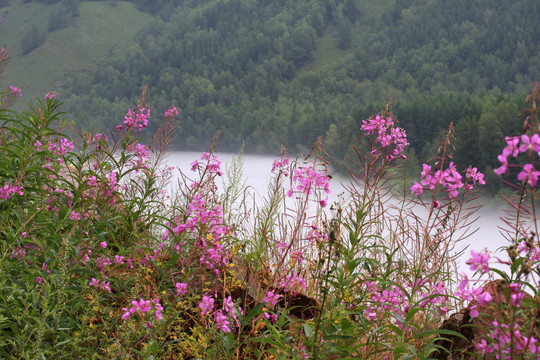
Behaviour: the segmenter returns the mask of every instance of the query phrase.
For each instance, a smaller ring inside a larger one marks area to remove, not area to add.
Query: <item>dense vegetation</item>
[[[505,220],[508,259],[473,249],[467,262],[472,276],[456,273],[457,245],[468,233],[478,205],[477,188],[485,184],[484,174],[472,167],[460,172],[450,155],[455,133],[451,125],[441,140],[437,157],[424,164],[414,182],[395,172],[408,144],[406,131],[396,123],[390,106],[361,122],[358,141],[351,149],[351,175],[344,198],[329,205],[331,179],[321,137],[306,157],[290,158],[285,148],[272,164],[268,192],[261,200],[243,184],[241,155],[225,170],[221,166],[215,140],[186,170],[162,165],[176,132],[177,107],[168,107],[155,134],[145,143],[138,134],[148,125],[150,112],[147,88],[111,132],[81,132],[69,137],[57,92],[50,92],[20,113],[10,110],[23,91],[11,84],[0,99],[0,290],[0,357],[8,359],[332,359],[446,359],[447,355],[480,359],[537,359],[540,352],[540,319],[539,302],[540,248],[535,206],[540,172],[532,165],[540,154],[540,140],[536,105],[540,98],[540,88],[536,84],[528,99],[521,131],[509,133],[497,163],[499,176],[507,173],[516,192]],[[440,325],[444,319],[462,308],[463,328],[448,329]],[[10,53],[0,49],[0,72],[6,67]],[[224,177],[224,187],[216,186],[219,177]],[[484,286],[485,279],[499,279]]]

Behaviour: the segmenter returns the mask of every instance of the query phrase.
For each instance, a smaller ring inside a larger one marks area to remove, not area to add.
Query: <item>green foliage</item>
[[[43,32],[38,29],[34,24],[32,27],[24,33],[22,37],[21,48],[22,54],[25,55],[29,53],[43,44],[45,40],[46,36]]]
[[[62,0],[60,3],[60,8],[51,14],[49,18],[48,25],[48,31],[50,32],[64,28],[68,26],[70,20],[75,17],[79,15],[79,0]]]

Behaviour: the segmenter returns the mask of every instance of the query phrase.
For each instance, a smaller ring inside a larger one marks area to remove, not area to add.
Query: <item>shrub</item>
[[[32,27],[23,34],[21,42],[21,46],[22,54],[25,55],[29,53],[43,44],[45,40],[46,35],[39,30],[37,28],[34,24]]]

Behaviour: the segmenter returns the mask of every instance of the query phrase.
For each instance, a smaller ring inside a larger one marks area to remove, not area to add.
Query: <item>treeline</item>
[[[378,2],[354,0],[227,0],[187,1],[181,3],[160,1],[153,24],[137,35],[134,43],[118,48],[95,72],[75,79],[67,105],[68,113],[77,114],[75,121],[98,128],[108,127],[109,121],[125,114],[125,109],[133,104],[144,85],[149,85],[155,127],[161,113],[173,103],[180,109],[180,135],[175,145],[180,149],[199,149],[219,129],[221,133],[220,150],[237,150],[244,141],[249,152],[276,152],[283,143],[293,152],[310,146],[320,134],[329,135],[332,155],[340,160],[357,131],[360,118],[376,113],[388,97],[393,96],[396,114],[407,131],[417,157],[425,156],[430,145],[434,146],[439,132],[453,120],[458,133],[471,127],[478,130],[478,138],[467,137],[466,145],[457,148],[455,156],[481,162],[481,167],[492,166],[495,153],[480,155],[488,149],[503,146],[489,140],[486,134],[497,128],[491,122],[501,124],[501,131],[508,129],[524,94],[540,76],[540,28],[531,25],[540,15],[540,3],[535,0],[430,1],[413,0],[397,1],[378,18],[373,9],[382,6]],[[512,106],[511,119],[493,108]],[[483,136],[486,143],[468,155],[466,149],[473,149]],[[336,45],[332,50],[318,51],[321,43]]]

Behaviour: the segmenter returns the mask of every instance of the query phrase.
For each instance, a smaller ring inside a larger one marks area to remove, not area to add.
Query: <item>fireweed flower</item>
[[[173,105],[168,109],[166,110],[164,114],[164,118],[170,118],[178,116],[179,113],[178,112],[177,108]]]
[[[137,313],[140,317],[153,309],[154,311],[154,316],[157,321],[161,320],[163,317],[162,312],[164,309],[160,304],[159,299],[149,300],[145,300],[141,298],[139,301],[135,300],[132,301],[132,308],[123,308],[124,313],[122,316],[123,319],[126,320],[130,318],[130,316]]]
[[[277,294],[272,291],[268,291],[264,298],[261,300],[271,306],[275,306],[278,302],[278,301],[281,296],[280,294]]]
[[[324,190],[328,194],[331,192],[329,188],[329,183],[330,179],[327,173],[327,169],[325,169],[321,172],[318,172],[312,165],[308,165],[294,169],[293,181],[298,183],[295,189],[307,195],[311,195],[313,190],[318,190],[316,189]],[[287,194],[291,198],[295,190],[291,187]]]
[[[44,97],[48,100],[52,100],[56,99],[56,92],[54,91],[52,92],[47,92]]]
[[[521,181],[530,185],[530,187],[535,187],[538,181],[538,178],[540,174],[540,171],[536,171],[533,166],[533,165],[529,163],[524,165],[522,171],[518,174],[517,178]]]
[[[280,159],[275,159],[273,163],[271,172],[273,173],[277,172],[278,173],[282,173],[286,176],[288,176],[288,168],[290,161],[288,157],[283,157]]]
[[[217,310],[219,311],[214,312],[214,318],[216,325],[216,327],[226,333],[230,333],[231,331],[230,326],[229,328],[230,322],[227,316],[223,314],[221,310]]]
[[[211,296],[203,295],[203,297],[201,303],[199,304],[199,308],[201,308],[202,312],[201,312],[203,316],[207,315],[210,311],[211,312],[214,306],[214,300]]]
[[[133,127],[139,131],[148,126],[148,120],[150,116],[150,109],[143,108],[135,109],[128,109],[128,113],[126,114],[125,119],[123,125],[116,126],[118,130],[122,130],[125,125],[126,131],[129,131]]]
[[[459,189],[465,187],[466,192],[471,191],[476,184],[485,185],[484,177],[484,173],[478,172],[477,168],[468,168],[466,171],[466,178],[467,182],[464,184],[462,175],[458,172],[454,163],[450,162],[447,168],[434,171],[431,166],[427,164],[423,164],[423,169],[421,173],[421,179],[420,183],[416,182],[410,187],[411,191],[415,196],[419,196],[426,190],[433,190],[438,187],[442,187],[443,191],[447,192],[450,199],[456,198],[459,194]]]
[[[409,145],[405,130],[399,127],[396,127],[394,122],[391,117],[385,118],[378,115],[374,118],[362,121],[361,129],[369,135],[376,135],[376,142],[378,142],[382,149],[387,149],[389,152],[387,156],[387,160],[393,160],[397,155],[404,159],[407,157],[402,153],[405,147]],[[374,157],[377,154],[378,150],[376,149],[371,152]]]
[[[480,267],[482,271],[482,272],[487,273],[489,272],[489,265],[488,267],[489,255],[486,253],[481,253],[479,254],[474,251],[476,250],[471,250],[471,257],[470,259],[466,261],[466,264],[470,265],[470,269],[471,271],[475,271]]]
[[[23,188],[22,186],[12,185],[8,185],[7,183],[2,187],[0,187],[0,199],[4,201],[8,200],[13,194],[16,194],[22,196],[23,194]]]
[[[22,96],[22,90],[20,88],[13,86],[8,86],[8,88],[13,96]]]
[[[185,295],[187,291],[187,284],[185,283],[181,283],[179,282],[175,284],[175,287],[176,291],[175,293],[178,297],[178,295]]]
[[[498,155],[498,159],[501,163],[501,166],[493,171],[499,176],[505,174],[510,166],[508,158],[511,156],[515,159],[519,153],[528,153],[532,156],[533,152],[540,156],[540,136],[535,133],[531,135],[525,134],[520,136],[506,137],[505,139],[507,146],[503,149],[502,153]],[[538,179],[540,175],[540,171],[536,171],[532,163],[526,163],[518,174],[517,179],[530,186],[531,187],[535,187],[538,182]]]
[[[218,176],[222,176],[221,166],[221,162],[216,155],[212,155],[209,153],[204,152],[201,157],[200,160],[206,161],[206,165],[205,169],[209,171],[210,173],[214,173],[218,175]],[[201,161],[196,160],[195,161],[191,163],[191,170],[194,172],[198,170],[200,165],[201,165]]]

